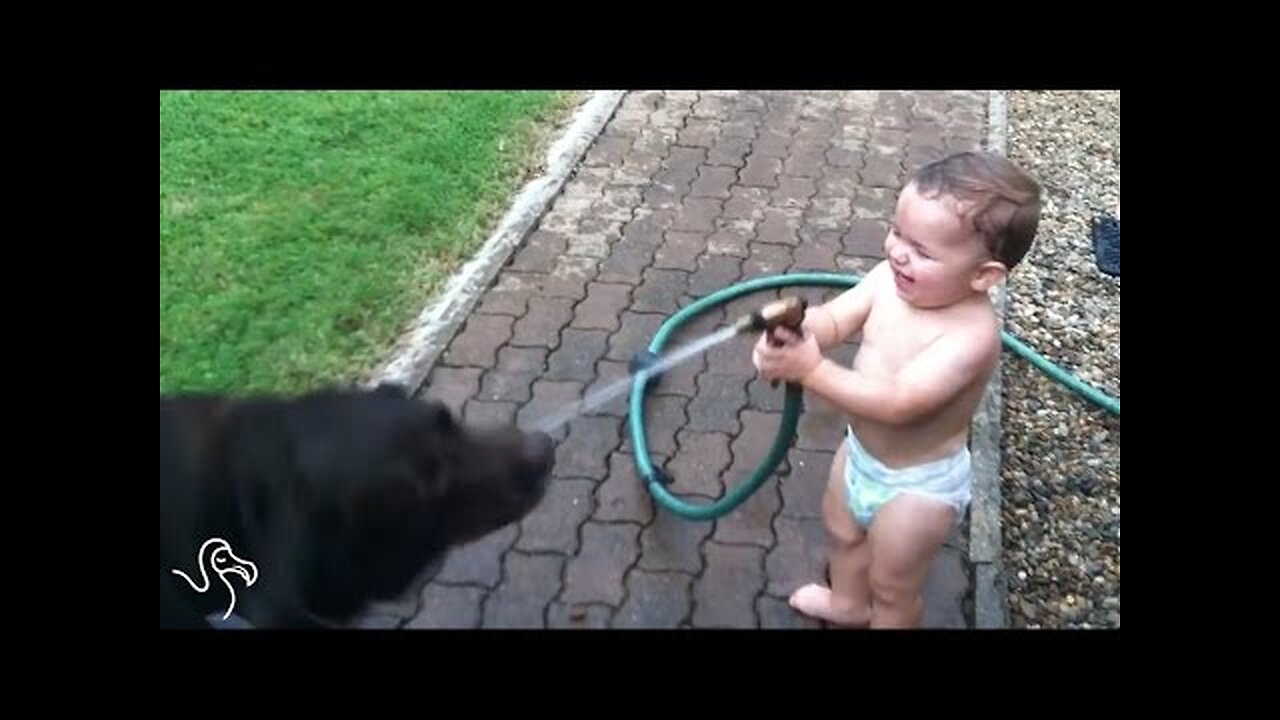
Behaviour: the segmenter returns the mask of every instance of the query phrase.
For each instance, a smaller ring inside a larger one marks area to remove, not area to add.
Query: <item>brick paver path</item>
[[[626,374],[627,362],[675,310],[699,297],[751,277],[806,270],[865,272],[879,258],[887,224],[907,170],[950,151],[980,148],[986,132],[986,94],[926,92],[638,92],[629,94],[537,229],[498,277],[434,368],[424,393],[444,400],[471,421],[528,423]],[[623,395],[561,429],[555,478],[545,502],[523,522],[454,552],[426,587],[407,627],[763,627],[818,627],[789,609],[784,599],[797,586],[821,576],[824,568],[820,497],[842,427],[838,416],[809,396],[797,440],[784,467],[743,506],[717,522],[688,522],[654,505],[635,473]],[[751,339],[743,336],[669,372],[645,403],[652,456],[675,477],[674,490],[713,498],[747,477],[766,453],[778,425],[784,392],[752,378]],[[964,528],[952,539],[928,582],[926,624],[959,628],[971,623]],[[683,329],[667,347],[689,340],[777,295],[775,291],[739,299]],[[792,289],[820,302],[837,290]]]

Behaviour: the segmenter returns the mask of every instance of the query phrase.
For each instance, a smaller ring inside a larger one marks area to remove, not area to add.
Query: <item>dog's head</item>
[[[228,539],[255,567],[241,572],[247,586],[235,608],[258,627],[306,623],[319,618],[341,623],[364,609],[370,601],[397,597],[452,547],[471,541],[526,516],[542,499],[555,453],[549,436],[510,429],[481,429],[465,426],[441,403],[415,399],[399,387],[383,386],[373,390],[323,390],[296,397],[233,398],[199,396],[161,399],[161,564],[162,616],[168,600],[175,612],[207,613],[220,599],[191,591],[171,568],[194,560],[199,546],[211,536]],[[214,556],[214,569],[233,571],[229,557]]]
[[[543,498],[555,452],[550,436],[507,428],[482,429],[466,426],[442,403],[415,399],[396,386],[382,386],[374,390],[318,396],[311,411],[298,414],[299,469],[307,479],[305,492],[311,495],[312,521],[308,523],[320,566],[312,579],[319,594],[362,588],[372,598],[386,598],[398,594],[428,565],[451,547],[471,541],[526,516]]]
[[[554,457],[554,445],[548,434],[524,432],[514,427],[481,428],[462,424],[444,404],[437,401],[411,400],[399,387],[384,385],[375,390],[372,401],[389,404],[392,425],[382,436],[386,444],[381,472],[368,484],[357,489],[356,507],[370,520],[395,526],[398,520],[420,527],[427,518],[440,540],[452,545],[468,542],[524,517],[542,498]]]

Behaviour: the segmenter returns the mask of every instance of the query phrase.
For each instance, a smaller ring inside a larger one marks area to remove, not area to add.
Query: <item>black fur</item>
[[[227,575],[236,592],[235,613],[257,627],[306,627],[345,623],[373,601],[395,598],[425,567],[455,545],[470,541],[523,517],[541,500],[554,454],[550,437],[509,428],[483,430],[461,426],[442,404],[413,399],[397,387],[383,386],[375,390],[326,390],[299,397],[237,398],[201,395],[160,398],[160,570],[162,627],[208,627],[204,616],[224,613],[230,600],[225,585],[213,575],[210,591],[200,594],[172,570],[178,568],[199,582],[198,552],[208,538],[224,538],[234,555],[256,564],[257,580],[247,588],[242,576]]]

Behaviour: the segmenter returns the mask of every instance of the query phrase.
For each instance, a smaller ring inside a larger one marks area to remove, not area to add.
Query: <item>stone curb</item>
[[[998,359],[995,372],[986,389],[974,421],[971,445],[975,475],[970,517],[970,562],[973,568],[974,626],[980,629],[999,629],[1009,627],[1005,580],[1001,560],[1002,549],[1001,482],[1001,426],[1003,361]],[[1006,156],[1007,120],[1006,97],[1002,91],[992,91],[989,95],[987,150]],[[993,301],[1003,331],[1007,299],[1005,287],[997,287],[993,293]]]

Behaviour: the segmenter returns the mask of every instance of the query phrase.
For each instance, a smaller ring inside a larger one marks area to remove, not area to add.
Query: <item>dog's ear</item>
[[[397,398],[409,398],[408,389],[401,385],[389,382],[381,382],[374,390],[374,394],[378,396]]]

